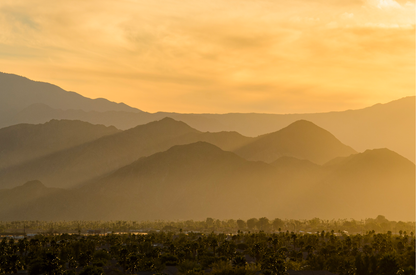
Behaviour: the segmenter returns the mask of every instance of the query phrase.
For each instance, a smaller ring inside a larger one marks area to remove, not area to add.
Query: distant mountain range
[[[30,161],[61,151],[92,141],[104,136],[114,134],[121,131],[112,126],[108,127],[101,125],[93,125],[87,122],[63,120],[52,120],[46,123],[37,125],[29,124],[20,124],[0,129],[0,170]]]
[[[113,128],[108,128],[114,133],[105,135],[101,132],[107,128],[78,121],[52,121],[45,124],[31,125],[32,131],[37,133],[37,136],[33,135],[30,144],[30,150],[24,147],[14,149],[4,150],[0,155],[0,163],[15,159],[26,149],[29,153],[25,155],[26,161],[0,169],[0,187],[11,187],[20,185],[25,182],[36,179],[49,186],[60,187],[74,187],[103,176],[142,157],[151,155],[168,149],[173,146],[203,141],[211,143],[224,150],[231,151],[248,160],[258,160],[266,162],[272,162],[283,156],[290,156],[322,164],[336,157],[348,156],[357,152],[338,141],[334,136],[325,130],[307,121],[298,121],[285,128],[273,133],[254,138],[245,137],[235,132],[204,133],[192,128],[185,123],[168,118],[135,127],[124,131],[117,131]],[[45,143],[60,144],[64,143],[73,135],[63,136],[52,134],[47,138],[49,132],[62,133],[63,127],[67,133],[78,132],[79,139],[83,138],[85,142],[76,146],[56,150],[44,149]],[[24,139],[16,140],[14,136],[24,136],[28,139],[26,128],[20,125],[0,129],[0,140],[12,140],[23,143]],[[34,157],[30,158],[30,151],[39,151]],[[97,139],[88,140],[94,132]],[[14,131],[3,131],[8,129],[14,129]],[[7,148],[7,142],[3,146]],[[39,135],[45,139],[38,138]]]
[[[359,151],[378,148],[388,148],[415,162],[415,96],[404,98],[385,104],[378,104],[364,109],[339,112],[308,114],[183,114],[158,112],[160,113],[147,113],[123,104],[114,103],[104,99],[89,99],[73,92],[67,92],[56,86],[51,84],[33,81],[23,77],[10,74],[0,73],[0,128],[21,123],[29,123],[34,124],[47,122],[53,119],[81,120],[94,124],[102,124],[124,130],[131,128],[167,117],[182,121],[199,131],[208,132],[234,131],[246,136],[253,137],[273,132],[299,120],[307,120],[325,129],[333,134],[342,142]]]
[[[158,113],[151,114],[112,102],[88,99],[74,93],[68,93],[53,85],[35,82],[12,75],[2,74],[0,78],[0,94],[0,105],[17,94],[28,97],[21,102],[14,99],[3,109],[2,122],[6,126],[0,129],[0,220],[103,220],[204,219],[209,216],[223,219],[230,218],[273,217],[288,218],[362,218],[382,215],[395,220],[415,220],[415,165],[411,160],[410,148],[414,147],[414,98],[407,98],[361,110],[321,114],[291,115],[239,114],[214,115],[210,114],[191,115]],[[360,146],[369,145],[364,148],[344,142],[350,140],[365,140]],[[23,124],[8,125],[8,123],[25,121]],[[120,129],[116,129],[117,122],[124,123]],[[124,127],[134,122],[141,121],[132,127]],[[248,133],[262,133],[252,138]],[[326,124],[333,127],[334,131],[322,126]],[[241,133],[230,129],[245,129]],[[24,85],[12,84],[23,80]],[[380,145],[391,144],[394,148]]]
[[[1,92],[0,93],[0,109],[3,112],[16,111],[20,111],[34,104],[44,104],[58,109],[65,110],[71,109],[75,110],[94,111],[98,111],[102,112],[109,111],[141,112],[138,109],[130,107],[123,103],[115,103],[102,98],[96,99],[90,99],[82,96],[74,92],[68,92],[57,86],[47,83],[33,81],[21,76],[4,73],[0,73]]]

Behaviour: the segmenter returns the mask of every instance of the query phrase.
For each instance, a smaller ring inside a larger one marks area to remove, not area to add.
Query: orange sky
[[[34,80],[49,82],[91,98],[103,97],[116,102],[124,102],[145,111],[206,112],[216,113],[237,112],[287,113],[318,112],[358,108],[415,94],[415,1],[373,0],[225,0],[183,0],[179,1],[159,0],[120,0],[116,1],[94,0],[59,0],[1,0],[0,5],[0,71],[22,75]]]

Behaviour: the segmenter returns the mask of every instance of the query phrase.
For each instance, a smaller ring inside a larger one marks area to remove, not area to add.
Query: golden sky
[[[34,80],[49,82],[91,98],[103,97],[115,102],[124,102],[145,111],[205,112],[216,113],[240,112],[283,113],[318,112],[358,108],[415,94],[415,1],[399,0],[184,0],[177,1],[161,0],[55,0],[0,0],[0,71],[22,75]]]

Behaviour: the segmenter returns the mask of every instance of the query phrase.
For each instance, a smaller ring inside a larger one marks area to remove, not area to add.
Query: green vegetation
[[[29,274],[118,274],[129,273],[134,274],[140,271],[148,271],[154,274],[161,273],[167,268],[171,268],[180,275],[187,274],[203,274],[209,272],[213,274],[285,274],[286,270],[326,270],[340,275],[345,274],[367,275],[376,274],[415,274],[415,246],[414,223],[394,222],[387,221],[382,215],[374,219],[367,219],[363,225],[355,221],[340,220],[326,221],[316,219],[305,221],[276,219],[271,221],[266,218],[243,220],[220,221],[209,218],[205,221],[151,222],[129,222],[125,221],[109,222],[25,222],[1,223],[2,230],[17,231],[22,225],[26,232],[33,231],[35,226],[43,230],[43,234],[31,235],[17,240],[10,237],[4,237],[0,243],[0,274],[17,272],[19,270],[28,270]],[[85,234],[93,228],[107,234]],[[379,233],[391,226],[399,230],[396,234],[389,230],[384,233]],[[345,229],[356,231],[366,229],[363,233],[347,233]],[[323,229],[312,232],[301,232],[307,228]],[[379,230],[368,230],[371,226]],[[147,232],[137,233],[140,229]],[[108,229],[114,233],[106,233]]]

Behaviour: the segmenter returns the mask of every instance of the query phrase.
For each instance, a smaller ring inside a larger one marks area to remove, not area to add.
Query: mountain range
[[[414,98],[410,97],[360,110],[320,114],[286,115],[248,114],[201,114],[147,113],[129,106],[108,101],[88,99],[50,84],[36,82],[14,75],[0,74],[0,110],[0,220],[103,220],[204,219],[208,216],[223,219],[231,218],[274,217],[300,219],[318,217],[325,219],[340,218],[352,218],[359,219],[382,215],[394,220],[415,220]],[[344,141],[364,140],[353,145]],[[26,97],[21,101],[17,100],[18,96]]]
[[[414,164],[388,149],[371,150],[348,157],[335,165],[323,166],[307,164],[288,158],[273,164],[249,161],[206,142],[198,142],[190,144],[174,146],[167,150],[150,156],[141,158],[105,176],[74,189],[50,188],[37,181],[32,181],[21,186],[0,191],[0,220],[26,219],[67,220],[82,219],[95,220],[202,219],[209,216],[223,219],[237,217],[246,219],[259,216],[290,218],[309,218],[317,216],[327,219],[341,217],[364,218],[382,213],[390,218],[398,220],[412,220],[415,214],[414,205]],[[285,173],[290,167],[297,173]]]
[[[117,127],[119,129],[125,130],[167,117],[185,122],[191,127],[203,132],[211,132],[234,131],[246,136],[254,137],[273,132],[299,120],[307,120],[325,129],[333,134],[342,142],[359,151],[378,148],[388,148],[400,154],[415,163],[415,97],[411,96],[383,104],[378,104],[363,109],[335,112],[308,114],[238,114],[186,114],[159,112],[155,113],[149,113],[120,103],[116,103],[103,99],[89,99],[73,92],[67,92],[54,85],[46,83],[33,81],[23,77],[10,74],[0,73],[0,128],[22,123],[38,124],[47,122],[53,119],[79,120],[91,123]]]
[[[68,149],[87,142],[95,140],[101,137],[121,131],[112,126],[108,127],[101,125],[93,125],[87,122],[63,120],[62,121],[52,120],[46,123],[38,125],[28,124],[20,124],[0,129],[0,170],[9,167],[49,155],[56,152]]]
[[[278,131],[255,138],[246,137],[234,132],[204,133],[192,128],[183,122],[177,121],[169,118],[164,119],[135,127],[124,131],[116,131],[112,128],[113,134],[102,135],[103,126],[97,126],[78,121],[52,121],[45,124],[34,125],[30,126],[37,131],[39,136],[46,136],[53,126],[58,133],[63,127],[68,132],[77,132],[81,135],[96,132],[97,139],[47,154],[48,150],[41,156],[30,158],[28,153],[26,157],[27,161],[0,169],[0,187],[11,187],[20,185],[27,181],[37,179],[49,186],[66,188],[78,186],[107,174],[142,157],[148,156],[166,150],[175,145],[180,145],[203,141],[213,144],[224,150],[231,151],[248,160],[271,162],[282,156],[290,156],[322,164],[336,157],[348,156],[356,152],[336,139],[332,134],[310,122],[304,121],[298,121]],[[42,150],[46,141],[34,136],[30,145],[31,151]],[[19,150],[9,150],[0,154],[0,161],[12,160],[19,154]],[[0,140],[11,140],[17,135],[16,131],[0,131]],[[54,144],[64,143],[67,137],[62,137],[62,142],[57,135],[51,135]],[[7,129],[22,128],[20,136],[24,136],[26,132],[21,125],[4,128]],[[82,127],[91,129],[79,131]],[[40,144],[34,144],[38,139]],[[8,147],[5,142],[3,147]]]
[[[43,137],[54,129],[80,129],[78,139],[85,139],[84,143],[60,148],[46,148],[46,153],[41,153],[46,143],[43,139],[31,139],[30,148],[37,154],[20,164],[0,169],[0,220],[32,219],[51,220],[100,219],[104,220],[125,219],[141,220],[152,219],[200,219],[209,216],[220,218],[248,218],[258,216],[297,218],[310,218],[316,216],[327,218],[344,217],[364,218],[382,213],[394,219],[411,220],[414,216],[414,196],[415,164],[389,149],[368,150],[360,154],[338,141],[332,134],[308,121],[301,120],[273,133],[253,138],[246,137],[234,132],[209,133],[196,130],[184,123],[170,118],[160,120],[123,131],[78,121],[55,120],[44,124],[30,125],[38,136]],[[12,140],[6,137],[8,133],[19,136],[18,132],[27,133],[28,124],[8,127],[14,131],[0,131],[0,140]],[[61,144],[67,137],[54,134],[55,144]],[[13,158],[16,149],[1,155],[3,159]],[[90,140],[93,132],[97,138]],[[265,144],[264,149],[258,144]]]

